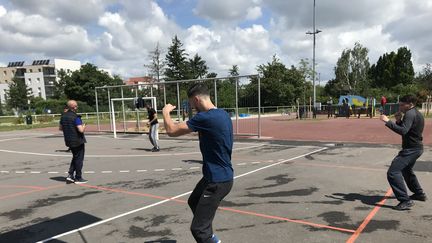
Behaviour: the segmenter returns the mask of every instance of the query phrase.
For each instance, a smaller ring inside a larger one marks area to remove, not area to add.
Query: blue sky
[[[164,51],[169,46],[174,35],[178,35],[190,57],[197,53],[208,63],[210,71],[215,72],[220,76],[226,76],[231,65],[238,65],[242,74],[255,74],[257,66],[269,62],[274,54],[287,66],[299,64],[300,59],[312,59],[312,38],[304,33],[312,29],[312,0],[160,0],[156,1],[146,0],[37,0],[0,0],[0,65],[5,65],[10,61],[62,58],[79,60],[84,63],[89,61],[122,77],[141,76],[148,74],[143,65],[149,63],[149,54],[158,42]],[[432,27],[426,23],[432,23],[432,0],[418,0],[415,5],[409,0],[355,1],[333,0],[317,0],[316,9],[317,28],[324,31],[317,36],[317,47],[316,51],[317,69],[324,81],[334,77],[333,68],[343,49],[353,47],[356,41],[369,49],[369,56],[371,64],[375,63],[378,57],[386,52],[395,51],[402,46],[407,46],[413,53],[412,59],[417,73],[427,63],[431,63],[432,51]]]

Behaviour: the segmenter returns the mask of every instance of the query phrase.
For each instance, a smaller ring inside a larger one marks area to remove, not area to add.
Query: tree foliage
[[[165,71],[166,62],[162,57],[162,51],[160,48],[159,43],[157,43],[155,48],[154,50],[150,52],[149,59],[150,57],[150,63],[145,65],[144,65],[149,71],[150,76],[159,83],[161,79],[162,78]]]
[[[64,91],[68,99],[72,99],[82,101],[86,103],[91,106],[95,106],[95,87],[98,87],[114,85],[119,85],[123,84],[121,78],[117,76],[112,77],[107,73],[98,69],[95,65],[88,63],[82,66],[81,66],[80,70],[75,71],[69,76],[64,77],[65,86]]]
[[[31,89],[27,87],[27,86],[24,79],[17,78],[13,78],[11,83],[9,85],[9,89],[6,93],[7,97],[7,105],[9,109],[14,109],[18,111],[22,111],[28,109],[28,105],[29,99],[32,95]]]

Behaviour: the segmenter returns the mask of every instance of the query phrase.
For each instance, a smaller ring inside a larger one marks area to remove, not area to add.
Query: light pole
[[[315,109],[316,107],[316,95],[315,76],[315,56],[316,38],[316,34],[317,34],[323,31],[320,30],[315,28],[315,0],[314,0],[313,5],[313,32],[308,31],[306,34],[311,35],[313,35],[313,71],[312,75],[313,85],[313,105]]]

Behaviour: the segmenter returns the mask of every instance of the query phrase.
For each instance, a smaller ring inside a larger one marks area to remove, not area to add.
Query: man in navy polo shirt
[[[198,183],[189,198],[188,203],[194,215],[191,226],[191,231],[193,236],[198,243],[210,243],[221,242],[213,233],[212,224],[216,211],[221,201],[230,191],[233,185],[233,170],[231,162],[231,158],[233,143],[233,135],[232,122],[227,112],[214,106],[210,99],[209,92],[206,86],[202,84],[196,84],[188,90],[188,97],[190,105],[199,112],[186,123],[179,123],[175,124],[171,119],[170,114],[176,107],[168,103],[163,109],[163,113],[164,123],[166,131],[169,136],[175,137],[197,131],[199,135],[200,147],[203,159],[203,168],[202,166],[203,177]]]

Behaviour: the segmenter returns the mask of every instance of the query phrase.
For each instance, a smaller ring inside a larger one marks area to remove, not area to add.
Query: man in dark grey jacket
[[[387,127],[388,127],[393,131],[402,136],[402,149],[394,159],[387,173],[388,180],[395,196],[400,203],[393,208],[396,210],[409,210],[414,204],[413,200],[426,201],[427,197],[419,183],[413,169],[417,159],[422,155],[423,151],[422,135],[424,127],[424,119],[422,115],[415,107],[417,100],[415,96],[411,95],[408,95],[401,98],[399,103],[400,107],[400,112],[395,115],[396,122],[391,121],[386,115],[381,115],[381,120],[385,122]],[[413,195],[409,196],[408,195],[405,183],[406,183],[410,191],[414,193]],[[402,119],[402,113],[404,114]]]
[[[65,143],[65,145],[71,149],[73,156],[66,181],[68,183],[74,183],[79,184],[88,182],[82,178],[82,170],[85,151],[85,146],[86,140],[84,134],[85,129],[86,125],[82,121],[80,116],[76,114],[78,107],[76,100],[69,100],[67,104],[68,108],[69,108],[67,112],[63,113],[60,122],[59,130],[63,131]]]

